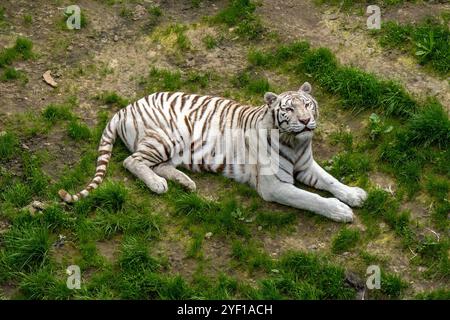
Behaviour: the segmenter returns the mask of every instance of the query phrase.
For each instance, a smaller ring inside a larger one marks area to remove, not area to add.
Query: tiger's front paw
[[[328,198],[326,208],[324,214],[327,217],[335,221],[340,222],[352,222],[353,220],[353,212],[351,208],[347,205],[339,200],[335,198]]]
[[[361,207],[366,199],[367,199],[367,192],[362,189],[358,187],[349,187],[347,191],[340,197],[339,196],[340,200],[346,203],[352,207]]]

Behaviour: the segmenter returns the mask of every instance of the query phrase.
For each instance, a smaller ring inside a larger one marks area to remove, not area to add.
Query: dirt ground
[[[62,102],[72,94],[79,99],[79,109],[74,111],[91,127],[97,122],[97,112],[104,107],[94,97],[104,91],[114,91],[133,100],[143,93],[137,79],[148,74],[151,66],[188,70],[213,70],[218,73],[232,75],[246,67],[247,53],[252,44],[228,41],[211,50],[204,50],[201,39],[206,34],[214,34],[218,31],[202,22],[201,18],[215,13],[225,6],[226,1],[202,1],[198,8],[193,7],[191,1],[144,1],[160,5],[164,12],[159,25],[176,22],[195,25],[187,33],[193,48],[182,62],[173,60],[164,45],[154,43],[151,38],[152,26],[147,26],[150,14],[139,4],[130,3],[125,6],[131,11],[131,18],[120,17],[118,6],[106,6],[99,1],[77,0],[77,4],[87,12],[89,25],[85,30],[77,32],[63,31],[58,25],[62,11],[71,1],[44,1],[10,0],[1,2],[8,12],[15,12],[14,16],[8,15],[9,26],[0,32],[0,47],[10,47],[19,35],[31,38],[37,55],[34,60],[20,62],[15,66],[27,74],[29,81],[22,85],[12,82],[0,82],[0,132],[3,118],[19,113],[28,112],[37,113],[50,103]],[[277,31],[284,40],[306,39],[314,46],[329,47],[343,64],[353,65],[390,79],[396,79],[418,97],[435,96],[450,110],[450,85],[448,80],[430,75],[410,57],[382,50],[365,28],[366,17],[325,6],[319,7],[309,0],[264,1],[257,11],[268,29]],[[331,237],[340,228],[339,224],[324,222],[317,224],[315,219],[307,216],[299,218],[293,233],[260,238],[265,250],[275,257],[288,250],[324,251],[330,249]],[[385,230],[365,250],[388,259],[388,270],[400,273],[411,285],[410,295],[439,287],[442,285],[415,275],[423,270],[411,263],[413,253],[405,251],[392,231]],[[169,258],[172,271],[191,277],[195,262],[185,256],[186,249],[181,240],[186,235],[180,226],[172,226],[159,245]],[[67,144],[56,134],[47,141],[31,141],[30,148],[45,148],[54,156],[47,173],[53,176],[62,166],[76,163],[80,155],[75,143]],[[382,19],[396,19],[402,21],[415,21],[424,16],[450,9],[450,4],[430,4],[424,3],[390,8],[382,12]],[[204,253],[214,270],[221,271],[229,267],[230,249],[212,240],[205,245]],[[118,244],[118,239],[98,243],[98,251],[109,260],[115,260]],[[339,149],[322,139],[317,142],[316,154],[319,159],[326,159]],[[369,179],[384,188],[395,187],[392,178],[377,173]],[[216,186],[206,177],[200,177],[198,182],[200,194],[207,196]],[[58,84],[58,88],[52,88],[42,81],[42,74],[50,69]],[[347,265],[352,265],[352,252],[337,258]],[[33,14],[32,26],[23,25],[23,14]],[[332,119],[327,119],[321,126],[335,128]],[[358,217],[354,227],[364,229]],[[269,205],[274,210],[284,210],[283,206]],[[415,201],[411,206],[412,210],[421,210]],[[209,94],[222,93],[223,87],[218,89]],[[268,81],[283,80],[275,75]],[[345,114],[338,118],[345,122]],[[0,220],[0,233],[4,227]]]

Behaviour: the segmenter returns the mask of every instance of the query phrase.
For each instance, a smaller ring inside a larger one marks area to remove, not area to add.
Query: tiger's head
[[[298,136],[303,138],[312,137],[312,132],[317,126],[316,122],[318,118],[318,103],[312,96],[312,86],[307,82],[305,82],[298,91],[288,91],[277,95],[271,92],[268,92],[263,96],[266,103],[272,111],[274,125],[280,132],[280,134],[287,134],[293,136]]]

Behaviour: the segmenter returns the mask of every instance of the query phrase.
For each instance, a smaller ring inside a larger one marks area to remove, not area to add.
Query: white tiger
[[[103,181],[116,137],[120,137],[132,154],[124,160],[124,167],[141,180],[153,191],[160,194],[166,192],[168,187],[166,179],[177,181],[191,191],[196,190],[196,185],[186,174],[178,170],[179,165],[194,171],[204,171],[221,172],[226,176],[243,183],[250,183],[264,200],[314,212],[336,221],[349,222],[353,221],[353,212],[349,206],[357,207],[362,205],[367,196],[366,192],[360,188],[344,185],[320,167],[313,158],[311,143],[319,115],[317,102],[311,95],[311,85],[305,82],[298,91],[290,91],[277,95],[268,91],[264,96],[265,104],[258,107],[243,105],[226,98],[188,94],[181,92],[162,92],[154,93],[135,102],[117,112],[105,128],[100,142],[96,173],[89,185],[82,191],[74,195],[60,189],[59,194],[64,201],[70,203],[86,196]],[[244,139],[240,143],[238,151],[225,148],[219,152],[216,148],[230,130],[243,132]],[[274,164],[274,158],[266,153],[258,153],[256,144],[261,142],[261,133],[256,136],[247,133],[255,130],[262,133],[268,150],[277,152],[277,169],[267,174],[267,163]],[[337,198],[326,198],[298,188],[294,184],[295,180],[312,187],[331,192]],[[252,155],[255,162],[235,163],[236,156],[239,152]],[[269,134],[270,130],[279,133],[277,141]]]

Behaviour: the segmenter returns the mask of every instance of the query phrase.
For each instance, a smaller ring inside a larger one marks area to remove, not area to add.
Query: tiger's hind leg
[[[174,167],[174,166],[167,163],[161,163],[153,168],[154,172],[160,176],[169,180],[171,180],[177,182],[183,186],[188,190],[192,192],[196,190],[196,186],[195,182],[191,180],[191,178],[179,170]]]
[[[123,163],[124,167],[128,170],[134,175],[145,183],[149,189],[158,194],[165,193],[168,189],[167,181],[163,178],[155,173],[150,167],[151,163],[147,160],[143,159],[137,152],[125,159]]]

